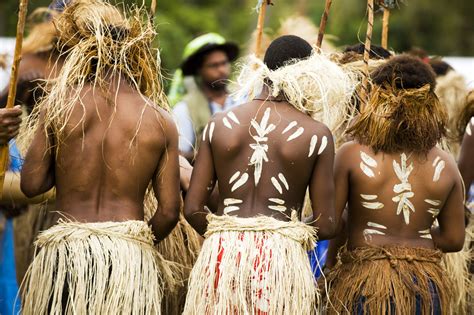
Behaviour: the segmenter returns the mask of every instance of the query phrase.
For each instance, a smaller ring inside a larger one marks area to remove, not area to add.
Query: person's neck
[[[277,97],[273,97],[270,93],[270,90],[268,86],[264,85],[260,94],[253,99],[256,100],[264,101],[277,102],[285,102],[286,100],[284,96],[280,93]]]
[[[223,106],[227,97],[228,93],[226,89],[225,88],[219,89],[214,89],[206,84],[201,84],[201,89],[205,96],[210,100]]]

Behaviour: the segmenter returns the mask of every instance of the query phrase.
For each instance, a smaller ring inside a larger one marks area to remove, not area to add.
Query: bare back
[[[280,101],[276,102],[256,100],[217,115],[205,127],[195,169],[191,181],[191,187],[186,200],[187,204],[202,204],[207,196],[206,190],[217,181],[220,195],[220,200],[217,214],[226,214],[244,217],[250,217],[260,215],[272,216],[282,220],[289,220],[292,210],[301,211],[307,189],[309,186],[315,217],[320,218],[319,223],[324,225],[328,220],[334,220],[332,195],[333,191],[333,169],[334,147],[332,137],[327,127],[301,112],[286,102]]]
[[[406,152],[391,154],[380,152],[376,154],[369,148],[353,141],[344,145],[338,152],[336,161],[336,184],[338,188],[337,199],[338,208],[343,207],[343,200],[347,198],[348,206],[348,219],[349,247],[353,248],[368,245],[392,245],[396,244],[400,246],[434,248],[434,244],[431,229],[437,218],[442,229],[450,225],[462,230],[464,226],[459,220],[462,215],[462,191],[459,178],[459,173],[453,160],[449,154],[436,147],[430,150],[426,156],[417,155]]]
[[[166,150],[175,127],[170,117],[165,111],[152,107],[150,102],[123,80],[120,84],[111,83],[111,92],[103,92],[98,88],[94,89],[88,84],[81,92],[81,103],[75,104],[67,124],[58,150],[47,150],[42,163],[38,161],[46,146],[40,135],[36,135],[26,159],[23,174],[32,176],[21,182],[27,187],[40,187],[42,184],[34,184],[35,178],[41,178],[43,173],[49,173],[50,179],[46,186],[56,186],[56,208],[68,218],[80,221],[106,221],[143,220],[143,200],[148,185],[153,181],[156,194],[164,184],[161,176],[168,157],[170,168],[176,167],[170,172],[169,181],[170,192],[166,198],[175,200],[179,187],[179,174],[177,170],[177,154],[174,149],[171,157]],[[43,166],[47,154],[50,154],[51,166]]]

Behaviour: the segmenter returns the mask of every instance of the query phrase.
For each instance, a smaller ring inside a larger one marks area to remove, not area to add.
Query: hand
[[[21,106],[18,105],[13,108],[0,108],[0,145],[4,145],[8,144],[8,141],[18,135],[19,130],[21,122],[21,115],[22,113]]]

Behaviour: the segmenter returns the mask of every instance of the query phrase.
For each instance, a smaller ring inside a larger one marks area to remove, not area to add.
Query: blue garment
[[[19,297],[17,300],[18,285],[16,276],[15,259],[14,242],[13,219],[6,219],[5,229],[3,235],[0,235],[0,314],[18,314],[21,307]],[[19,172],[21,170],[22,162],[19,150],[18,150],[14,141],[12,140],[9,145],[10,157],[9,171]]]
[[[328,248],[329,246],[329,241],[325,240],[323,241],[318,241],[314,249],[308,252],[310,262],[314,277],[317,279],[322,275],[322,271],[324,267],[326,261]]]

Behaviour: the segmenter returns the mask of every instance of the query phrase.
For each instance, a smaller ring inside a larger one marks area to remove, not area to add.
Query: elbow
[[[326,224],[317,226],[318,234],[317,232],[318,238],[318,240],[327,240],[335,238],[337,235],[338,230],[336,224],[334,223],[328,223]]]
[[[187,222],[192,222],[193,218],[193,217],[197,211],[196,207],[190,206],[188,206],[185,202],[184,211],[184,216]]]
[[[165,211],[162,217],[162,219],[166,221],[169,225],[173,227],[176,226],[179,220],[179,216],[180,210],[179,203],[177,206],[172,208],[167,211]]]
[[[463,233],[454,237],[450,237],[450,238],[445,240],[444,245],[441,249],[442,251],[447,253],[450,252],[458,252],[462,250],[464,246],[465,238],[465,234],[463,229]]]
[[[20,184],[20,188],[22,192],[26,197],[31,198],[41,194],[40,188],[36,185],[32,181],[26,180],[22,177]]]

